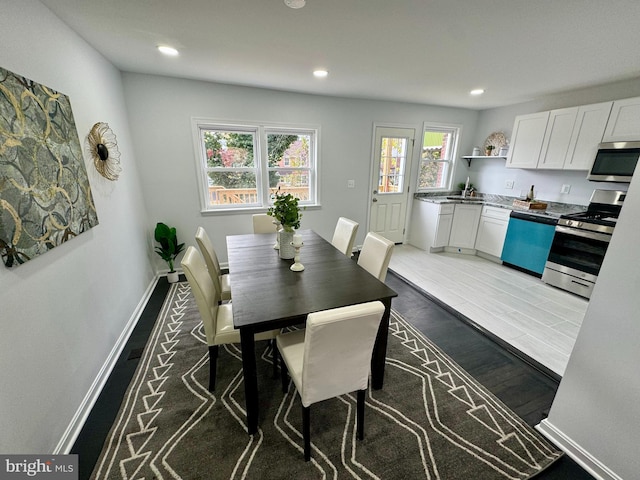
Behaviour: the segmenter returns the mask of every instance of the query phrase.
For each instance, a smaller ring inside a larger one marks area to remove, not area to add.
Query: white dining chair
[[[376,337],[384,310],[384,305],[380,301],[371,302],[312,313],[307,316],[306,328],[278,335],[276,341],[281,358],[282,388],[285,394],[288,388],[288,374],[293,381],[302,402],[304,457],[306,462],[310,460],[310,406],[315,403],[352,392],[357,391],[356,425],[358,437],[361,441],[364,436],[364,413],[365,395],[368,384],[372,354]]]
[[[268,233],[275,233],[276,231],[274,221],[274,217],[270,216],[266,214],[254,214],[252,218],[253,220],[253,233],[257,234]]]
[[[352,251],[357,232],[359,225],[358,223],[345,217],[340,217],[337,222],[331,243],[335,247],[345,255],[349,257],[353,255]]]
[[[381,281],[384,282],[391,256],[393,251],[394,243],[378,234],[374,232],[369,232],[366,236],[358,258],[358,264]]]
[[[231,299],[231,290],[229,276],[228,274],[222,274],[218,258],[210,238],[203,227],[198,227],[195,236],[196,241],[207,266],[207,269],[211,277],[216,289],[220,292],[221,300],[225,301]]]
[[[215,387],[216,375],[216,368],[219,345],[234,343],[240,343],[240,333],[233,325],[233,312],[231,303],[220,304],[220,293],[215,287],[202,256],[195,247],[189,246],[181,262],[184,273],[190,286],[202,319],[204,329],[209,350],[210,365],[209,382],[209,391],[213,391]],[[255,341],[266,340],[274,340],[281,330],[271,330],[255,334]],[[273,365],[274,377],[277,376],[277,350],[273,341]]]

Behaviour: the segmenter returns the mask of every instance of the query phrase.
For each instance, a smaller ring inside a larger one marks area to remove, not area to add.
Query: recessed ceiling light
[[[483,89],[474,89],[469,92],[470,94],[476,96],[481,95],[486,91]]]
[[[306,3],[306,0],[284,0],[285,5],[289,7],[289,8],[298,9],[304,7]]]
[[[161,45],[157,47],[159,51],[165,55],[172,56],[176,56],[179,54],[178,50],[172,47],[163,45]]]
[[[318,69],[313,72],[313,75],[318,78],[323,78],[328,76],[328,71],[323,69]]]

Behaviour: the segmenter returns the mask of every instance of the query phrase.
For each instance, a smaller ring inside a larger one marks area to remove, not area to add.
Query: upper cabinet
[[[596,154],[598,145],[602,140],[603,134],[609,118],[613,102],[603,102],[579,107],[574,128],[572,134],[567,155],[565,159],[564,169],[571,170],[589,170]]]
[[[550,113],[549,111],[537,113],[517,116],[514,124],[510,148],[507,157],[506,166],[509,168],[537,168],[538,161]]]
[[[537,163],[537,168],[548,169],[563,169],[568,152],[569,145],[578,111],[578,107],[553,110],[549,112],[549,116],[545,132],[539,157]]]
[[[602,140],[613,102],[606,102],[595,104],[554,110],[516,117],[513,131],[511,151],[506,164],[508,168],[588,170],[595,157],[597,146]]]
[[[636,141],[640,140],[640,97],[614,101],[613,106],[602,142],[629,141]]]

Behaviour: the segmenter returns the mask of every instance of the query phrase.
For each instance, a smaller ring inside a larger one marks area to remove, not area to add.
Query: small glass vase
[[[292,244],[294,232],[293,230],[288,230],[284,228],[280,228],[279,233],[279,242],[280,246],[279,251],[279,255],[281,259],[293,259],[295,255],[295,250]]]

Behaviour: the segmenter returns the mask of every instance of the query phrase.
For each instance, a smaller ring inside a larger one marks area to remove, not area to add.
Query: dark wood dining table
[[[375,343],[371,366],[372,388],[381,389],[383,385],[391,300],[398,294],[343,254],[312,230],[299,230],[303,243],[300,254],[300,261],[306,267],[301,273],[289,270],[294,260],[282,260],[274,247],[275,234],[248,234],[227,236],[227,248],[232,295],[233,317],[234,327],[240,330],[248,430],[249,435],[257,433],[259,409],[254,333],[305,323],[308,313],[378,300],[384,304],[385,310]]]

